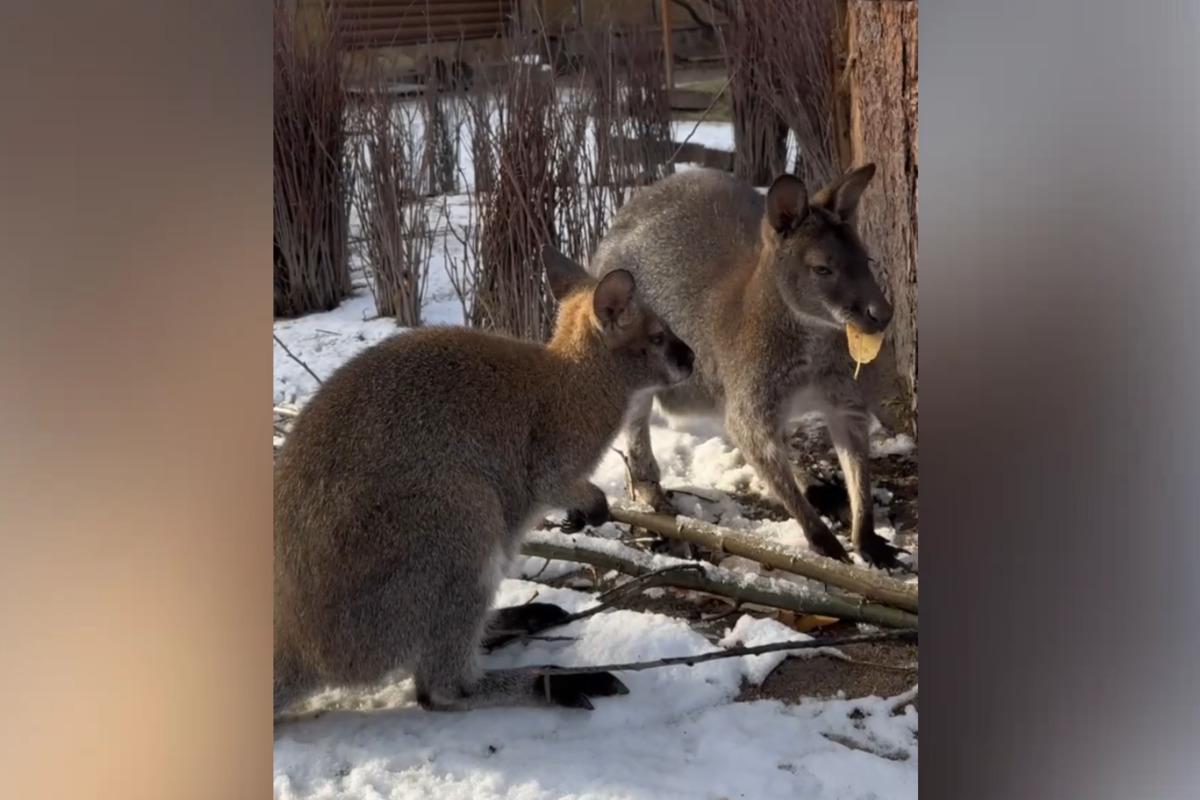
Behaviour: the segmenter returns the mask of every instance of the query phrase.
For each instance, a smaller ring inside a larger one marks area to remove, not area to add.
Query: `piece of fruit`
[[[884,333],[866,333],[852,324],[846,324],[846,333],[849,352],[856,365],[854,376],[856,380],[862,364],[871,362],[876,358],[882,346]]]

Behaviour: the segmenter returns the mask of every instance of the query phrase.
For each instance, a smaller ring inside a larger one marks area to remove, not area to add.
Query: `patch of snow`
[[[673,141],[682,143],[685,139],[690,143],[701,145],[713,149],[734,152],[734,135],[732,123],[728,122],[704,120],[698,122],[689,120],[675,120],[671,122]]]
[[[738,620],[734,627],[728,630],[719,643],[723,647],[745,646],[752,647],[783,642],[812,640],[811,636],[794,630],[776,620],[743,615]],[[751,685],[758,686],[789,654],[783,651],[742,657],[744,676]],[[802,650],[795,653],[800,654],[808,652]]]
[[[569,797],[582,800],[684,797],[823,798],[915,798],[917,794],[917,714],[892,715],[884,698],[806,702],[791,707],[775,701],[733,703],[745,673],[744,658],[617,674],[630,690],[629,696],[594,699],[595,711],[501,708],[459,713],[426,713],[415,704],[410,679],[377,689],[366,696],[345,690],[329,692],[324,699],[343,705],[318,717],[284,722],[275,731],[274,793],[279,798],[456,798],[534,800]],[[551,663],[566,665],[637,661],[713,650],[713,646],[681,621],[649,612],[607,611],[562,629],[572,642],[534,641],[506,648],[489,657],[489,667],[505,667]],[[498,593],[497,605],[525,602],[537,591],[539,601],[554,602],[573,612],[595,602],[589,595],[507,579]]]
[[[893,436],[885,436],[871,441],[871,456],[904,455],[910,455],[915,450],[915,443],[911,436],[904,433],[900,433]]]

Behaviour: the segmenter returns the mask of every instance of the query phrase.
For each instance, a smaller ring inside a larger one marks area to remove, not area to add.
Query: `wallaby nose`
[[[882,297],[877,300],[869,303],[866,308],[866,314],[878,327],[881,330],[887,326],[893,315],[893,310],[890,304]]]
[[[671,360],[685,370],[690,374],[693,368],[694,362],[694,353],[691,348],[681,341],[677,340],[670,344],[669,349],[669,356]]]

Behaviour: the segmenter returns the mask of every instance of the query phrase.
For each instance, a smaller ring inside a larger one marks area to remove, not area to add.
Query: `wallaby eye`
[[[813,271],[818,275],[824,277],[832,275],[833,271],[828,267],[823,265],[813,266]]]
[[[654,346],[662,346],[665,341],[665,336],[660,333],[649,336],[649,340],[650,344]]]

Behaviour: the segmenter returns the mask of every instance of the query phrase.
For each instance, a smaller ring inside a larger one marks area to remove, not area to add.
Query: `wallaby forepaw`
[[[566,533],[576,533],[582,531],[586,527],[598,527],[611,520],[610,510],[606,498],[602,498],[601,502],[588,509],[569,509],[564,522],[561,526],[561,530]]]
[[[876,534],[870,537],[864,537],[858,548],[858,552],[866,562],[872,566],[884,569],[894,569],[904,566],[897,558],[900,553],[907,553],[908,551],[895,547]]]
[[[538,677],[537,689],[544,695],[551,704],[565,707],[592,710],[594,707],[589,698],[628,694],[628,689],[622,682],[609,672],[599,671],[587,673],[560,675],[543,675]]]

